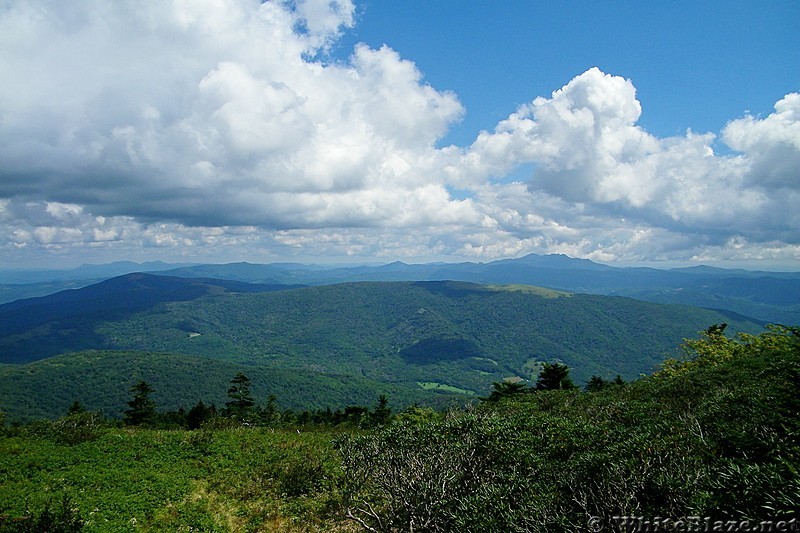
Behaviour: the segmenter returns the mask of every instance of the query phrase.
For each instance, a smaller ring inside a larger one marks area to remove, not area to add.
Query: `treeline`
[[[280,409],[277,397],[271,394],[263,405],[258,405],[252,394],[250,379],[240,371],[231,380],[227,395],[228,401],[220,408],[214,403],[206,403],[200,400],[188,410],[182,407],[176,410],[160,411],[153,397],[154,389],[145,381],[138,381],[130,390],[131,400],[127,402],[128,408],[121,413],[121,423],[125,425],[153,429],[220,429],[238,426],[281,427],[316,425],[325,426],[345,425],[366,429],[387,424],[394,417],[387,395],[379,395],[373,407],[352,405],[334,410],[330,408],[311,410]],[[82,419],[88,423],[114,423],[120,421],[106,420],[98,413],[88,412],[77,399],[68,410],[64,418],[77,422]],[[429,409],[412,408],[409,413],[433,411]]]
[[[61,428],[68,436],[56,440],[81,440],[83,434],[78,429],[120,424],[150,429],[223,429],[241,426],[281,428],[300,426],[322,426],[329,427],[346,426],[352,428],[369,429],[383,426],[394,420],[419,422],[443,418],[445,413],[429,407],[421,407],[416,404],[396,412],[390,407],[388,395],[380,394],[372,406],[350,405],[340,408],[309,409],[303,410],[281,409],[276,395],[270,394],[264,403],[258,404],[252,394],[250,379],[241,371],[231,379],[227,394],[228,399],[222,406],[201,400],[188,409],[182,407],[170,410],[161,410],[153,397],[156,392],[148,382],[140,380],[129,389],[130,400],[126,402],[128,408],[120,413],[120,418],[106,418],[101,413],[88,410],[76,399],[63,416],[50,426],[53,431]],[[510,381],[494,382],[488,396],[479,398],[481,402],[495,403],[503,399],[521,394],[550,390],[579,390],[569,375],[570,369],[566,365],[555,362],[543,364],[537,380],[531,387],[525,381]],[[606,380],[598,376],[592,376],[585,386],[585,392],[597,392],[607,388],[623,386],[627,383],[619,375],[613,380]],[[32,424],[45,426],[46,421],[41,420]],[[0,410],[0,428],[4,417]],[[13,426],[21,425],[14,421]]]
[[[386,395],[381,394],[372,408],[360,405],[351,405],[334,410],[330,408],[311,410],[280,409],[276,395],[269,395],[264,405],[258,405],[252,394],[250,379],[240,371],[231,380],[227,394],[228,400],[222,407],[200,400],[188,410],[182,407],[176,410],[159,411],[156,403],[152,398],[155,391],[146,381],[139,381],[129,390],[132,397],[122,415],[122,424],[153,429],[179,429],[224,428],[238,425],[268,427],[306,426],[310,425],[331,426],[345,425],[366,429],[386,425],[395,417]],[[519,394],[547,390],[564,390],[577,389],[569,375],[570,369],[562,363],[544,363],[534,386],[529,386],[523,381],[511,381],[495,382],[489,395],[480,399],[487,402],[496,402],[504,398]],[[596,392],[611,386],[622,386],[626,382],[618,375],[614,381],[608,381],[593,375],[584,388],[588,392]],[[429,408],[421,408],[415,405],[399,413],[402,419],[421,419],[434,417],[436,412]],[[91,419],[96,422],[103,418],[97,413],[89,413],[76,399],[66,413],[67,417]]]

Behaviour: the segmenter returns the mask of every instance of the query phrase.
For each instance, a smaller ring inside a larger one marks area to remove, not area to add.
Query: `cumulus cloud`
[[[386,45],[377,49],[358,44],[347,61],[333,61],[327,50],[356,22],[353,0],[248,0],[149,2],[87,0],[76,4],[43,0],[7,3],[0,18],[0,254],[5,259],[26,248],[59,253],[89,248],[130,256],[151,247],[197,257],[213,249],[260,251],[265,257],[342,255],[395,258],[462,257],[490,259],[532,252],[558,252],[601,260],[686,259],[705,257],[800,257],[800,94],[787,94],[769,115],[736,117],[720,133],[694,133],[659,139],[638,125],[642,110],[633,81],[591,68],[546,97],[538,97],[517,109],[491,131],[479,132],[470,147],[437,146],[465,111],[455,94],[427,85],[415,64]],[[715,154],[717,143],[726,143],[731,153]],[[526,179],[514,178],[522,167],[533,169]]]
[[[777,238],[796,243],[798,236],[798,189],[800,178],[800,95],[790,94],[775,105],[776,112],[763,119],[748,117],[730,122],[722,133],[722,140],[741,154],[720,156],[714,154],[715,135],[688,132],[683,136],[657,139],[636,124],[642,110],[631,81],[592,69],[578,76],[548,98],[538,97],[499,123],[493,132],[482,132],[468,149],[462,151],[460,164],[450,166],[452,183],[476,187],[488,180],[504,175],[516,166],[527,163],[537,165],[527,185],[529,195],[545,194],[575,205],[584,205],[594,216],[603,219],[624,218],[640,224],[693,235],[702,239],[727,239],[735,235],[757,241]],[[542,208],[529,207],[541,214]]]
[[[4,51],[28,43],[22,58],[15,53],[1,54],[0,69],[6,82],[0,90],[4,175],[0,190],[2,196],[80,204],[99,214],[132,216],[149,221],[165,219],[188,224],[253,224],[268,228],[290,226],[413,223],[405,204],[420,199],[421,218],[451,217],[437,190],[425,179],[435,142],[463,112],[456,96],[425,85],[417,68],[387,47],[375,50],[359,45],[348,64],[328,64],[312,59],[353,20],[353,4],[347,1],[266,2],[231,0],[199,8],[193,3],[85,2],[75,6],[36,1],[11,5],[0,26]],[[410,198],[404,202],[380,201],[403,192]]]

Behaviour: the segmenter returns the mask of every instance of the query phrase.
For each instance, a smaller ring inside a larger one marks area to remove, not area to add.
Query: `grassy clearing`
[[[469,395],[474,395],[475,391],[464,389],[437,382],[416,382],[420,387],[426,390],[437,390],[442,391],[462,394]]]
[[[495,291],[514,292],[518,292],[535,295],[542,297],[551,299],[563,297],[569,297],[573,295],[568,292],[554,290],[536,286],[519,284],[511,284],[507,285],[486,285],[487,289]]]
[[[258,428],[219,430],[179,431],[109,428],[100,431],[97,439],[72,445],[60,444],[48,436],[43,422],[38,428],[34,425],[0,438],[0,468],[4,481],[0,486],[0,516],[9,519],[39,513],[47,504],[61,501],[66,495],[86,522],[85,531],[212,531],[249,532],[272,531],[350,531],[354,526],[341,518],[339,489],[341,477],[338,459],[331,446],[332,431],[298,432],[294,430],[276,431]]]

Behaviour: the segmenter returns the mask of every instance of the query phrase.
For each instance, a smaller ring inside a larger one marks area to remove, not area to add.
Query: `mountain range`
[[[631,379],[653,371],[667,357],[676,356],[680,341],[714,324],[728,322],[730,331],[759,332],[763,323],[732,312],[646,302],[637,299],[553,290],[522,284],[481,284],[459,281],[361,281],[302,286],[316,275],[321,276],[409,274],[413,266],[398,264],[360,269],[293,269],[283,266],[237,264],[184,267],[169,274],[132,273],[84,287],[0,305],[0,399],[0,408],[11,416],[58,415],[77,398],[90,408],[121,412],[124,395],[138,376],[148,376],[172,391],[162,398],[164,408],[188,407],[187,398],[203,399],[210,389],[223,393],[230,372],[245,369],[261,380],[265,394],[280,392],[279,400],[291,406],[318,405],[326,399],[336,407],[387,391],[399,402],[441,402],[445,398],[475,398],[489,392],[492,383],[506,379],[533,380],[544,362],[567,363],[579,384],[593,375]],[[575,274],[607,269],[589,263]],[[267,273],[283,275],[260,277],[261,284],[248,281]],[[506,268],[520,264],[502,263],[492,268]]]
[[[158,262],[141,264],[122,262],[105,265],[85,265],[76,269],[59,271],[0,271],[0,303],[33,296],[42,296],[62,290],[86,286],[111,277],[133,272],[149,272],[181,277],[225,279],[250,283],[320,285],[360,281],[431,281],[444,280],[465,281],[483,284],[524,284],[546,287],[564,291],[628,297],[658,303],[675,303],[734,312],[767,323],[800,324],[800,272],[773,272],[724,269],[702,266],[672,269],[661,269],[637,267],[615,267],[560,255],[531,255],[520,258],[486,262],[407,264],[400,262],[374,266],[341,266],[307,265],[294,263],[254,264],[249,263],[172,265]]]

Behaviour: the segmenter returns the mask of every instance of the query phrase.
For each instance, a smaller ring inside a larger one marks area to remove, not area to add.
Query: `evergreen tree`
[[[226,411],[229,417],[241,422],[250,422],[252,417],[252,410],[255,403],[250,391],[250,379],[244,374],[240,372],[231,380],[231,386],[228,390],[227,394],[230,399],[226,404]]]
[[[86,411],[86,410],[82,404],[77,400],[75,400],[69,408],[66,415],[70,415],[82,413]]]
[[[214,413],[211,408],[207,406],[200,400],[196,405],[191,408],[187,415],[187,427],[191,430],[199,429],[202,425],[205,422],[214,416]]]
[[[529,392],[531,390],[521,381],[514,382],[508,381],[501,382],[494,382],[492,385],[493,389],[488,398],[481,398],[485,401],[496,402],[503,398],[515,395],[521,393]]]
[[[272,393],[268,398],[266,404],[261,412],[261,419],[264,424],[268,426],[273,426],[279,422],[280,416],[277,405],[277,397]]]
[[[593,375],[587,383],[584,389],[588,392],[597,392],[601,390],[606,387],[608,383],[601,377]]]
[[[544,363],[542,370],[539,375],[536,386],[536,390],[553,390],[572,389],[576,387],[569,376],[569,367],[560,363]]]
[[[388,398],[382,394],[379,397],[378,402],[371,416],[372,422],[375,425],[385,425],[391,420],[392,411],[390,407],[388,407]]]
[[[127,403],[130,408],[124,411],[124,422],[128,425],[134,425],[138,426],[145,425],[151,425],[154,421],[156,417],[156,403],[148,396],[154,391],[146,382],[141,381],[132,387],[131,391],[134,395],[133,399]]]

